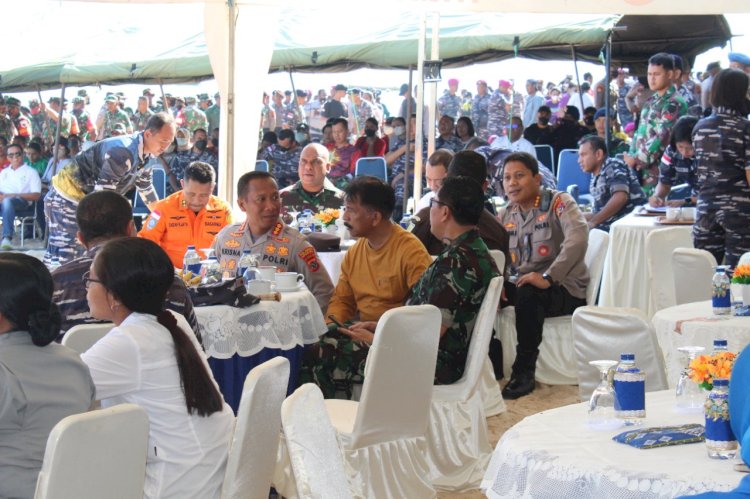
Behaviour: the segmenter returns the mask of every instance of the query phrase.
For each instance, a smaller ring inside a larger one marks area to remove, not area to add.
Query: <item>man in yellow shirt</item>
[[[392,187],[373,177],[359,177],[345,188],[345,210],[343,218],[352,235],[360,240],[347,252],[341,266],[341,275],[327,309],[327,317],[333,317],[341,323],[359,321],[377,321],[385,311],[403,305],[409,291],[431,263],[431,258],[418,238],[392,222],[390,217],[395,206],[395,194]],[[333,324],[329,324],[329,330],[318,343],[309,346],[304,355],[300,383],[317,382],[327,397],[331,397],[338,388],[350,395],[352,382],[362,382],[364,365],[368,350],[367,344],[352,341]],[[324,374],[330,364],[321,360],[337,357],[335,372]]]
[[[193,244],[198,250],[211,247],[215,237],[223,227],[231,223],[231,209],[227,203],[212,194],[215,186],[215,172],[212,166],[207,163],[195,161],[186,168],[184,177],[180,182],[183,189],[157,202],[138,236],[152,240],[163,248],[176,268],[182,268],[184,255],[188,246]]]

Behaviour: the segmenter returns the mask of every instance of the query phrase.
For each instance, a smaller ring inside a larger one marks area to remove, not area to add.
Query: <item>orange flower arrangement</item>
[[[750,264],[741,264],[736,267],[733,273],[732,282],[736,284],[743,284],[747,285],[750,284]]]
[[[313,216],[319,221],[326,227],[327,227],[334,223],[340,216],[340,209],[327,208]]]
[[[690,362],[690,378],[702,388],[707,390],[711,390],[713,386],[713,380],[719,378],[730,379],[733,366],[737,354],[730,352],[722,352],[715,355],[702,355],[697,357]]]

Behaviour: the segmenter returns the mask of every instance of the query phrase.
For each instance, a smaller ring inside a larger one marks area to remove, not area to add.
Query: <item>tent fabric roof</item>
[[[571,59],[571,45],[582,60],[597,62],[608,35],[613,28],[613,63],[627,65],[637,70],[643,68],[649,56],[661,51],[680,54],[691,62],[697,54],[714,47],[724,45],[731,35],[727,22],[722,15],[685,16],[549,15],[451,13],[440,16],[440,57],[447,68],[514,57],[514,38],[518,36],[519,56],[535,59]],[[202,29],[194,28],[191,34],[165,44],[153,42],[165,38],[165,33],[141,26],[107,30],[94,34],[88,40],[74,39],[76,47],[88,47],[82,51],[58,50],[53,59],[0,72],[0,92],[56,88],[62,84],[80,86],[101,83],[174,83],[212,78],[213,74]],[[283,16],[271,64],[271,71],[287,70],[290,66],[301,72],[338,72],[361,68],[405,68],[410,64],[416,65],[421,15],[395,16],[392,11],[376,15],[366,23],[352,23],[333,30],[314,30],[309,27],[326,25],[328,12],[309,12],[292,15],[287,11]]]

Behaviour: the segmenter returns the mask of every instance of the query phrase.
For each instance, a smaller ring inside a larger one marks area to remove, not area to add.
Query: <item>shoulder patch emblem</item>
[[[225,247],[230,248],[237,248],[240,246],[240,242],[234,239],[228,239],[224,244]]]
[[[562,197],[558,197],[555,202],[554,208],[555,214],[556,214],[558,218],[563,214],[565,207],[565,202],[560,198]]]
[[[550,250],[549,246],[542,244],[538,247],[537,251],[540,256],[544,257],[548,255],[550,251]]]
[[[320,269],[320,264],[317,258],[317,254],[315,250],[312,246],[308,246],[299,251],[298,255],[307,265],[311,272],[316,272]]]
[[[146,227],[147,230],[153,230],[157,224],[159,219],[159,217],[152,214],[149,218]]]
[[[281,222],[277,222],[277,223],[274,227],[271,233],[271,235],[275,237],[280,235],[283,230],[284,226]]]

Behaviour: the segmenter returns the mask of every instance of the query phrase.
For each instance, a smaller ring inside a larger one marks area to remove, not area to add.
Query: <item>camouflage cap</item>
[[[16,98],[11,96],[12,97],[6,97],[4,100],[6,105],[15,106],[20,106],[21,102],[20,100]]]
[[[186,103],[192,105],[196,103],[196,97],[190,96],[188,96],[184,99]]]
[[[72,103],[74,104],[78,104],[85,103],[85,99],[84,98],[80,96],[77,96],[72,99]]]
[[[197,95],[198,100],[202,101],[206,101],[210,100],[210,98],[208,94],[206,93],[202,93]]]
[[[110,102],[114,102],[114,103],[118,102],[118,100],[117,96],[113,95],[107,95],[105,98],[105,102],[109,103]]]
[[[127,131],[125,125],[122,123],[118,123],[114,125],[113,130],[119,132],[123,134],[127,133]]]
[[[79,89],[77,95],[83,97],[88,97],[86,89]]]
[[[155,95],[151,90],[150,88],[147,88],[143,90],[142,95],[145,96],[155,96]]]

